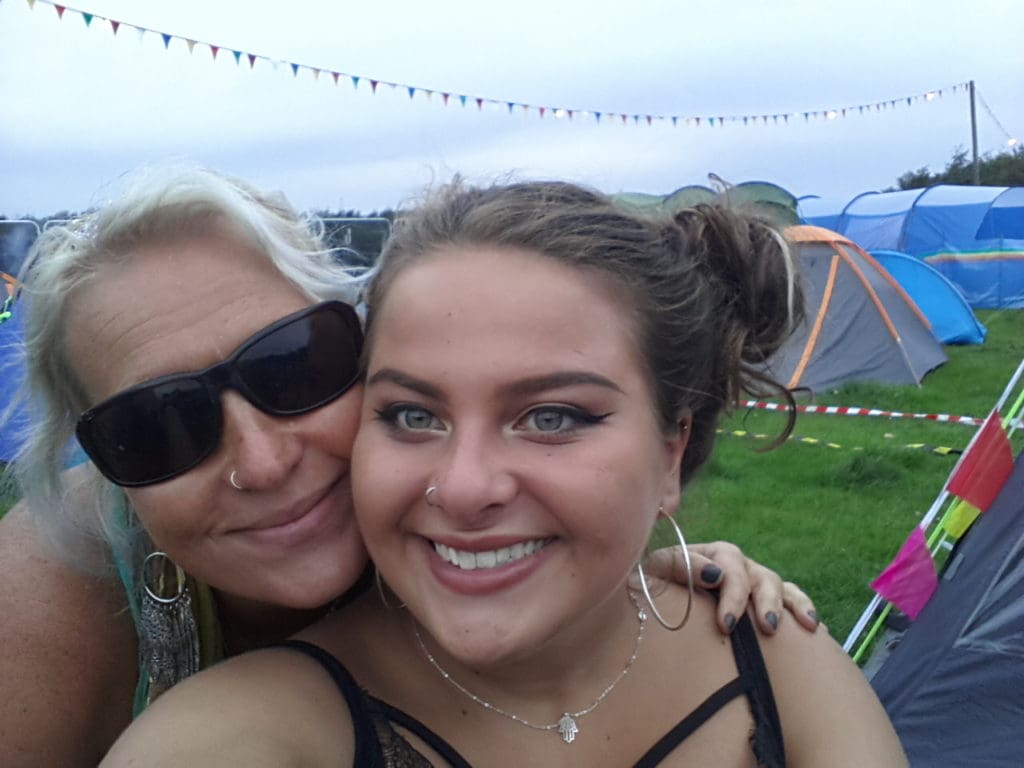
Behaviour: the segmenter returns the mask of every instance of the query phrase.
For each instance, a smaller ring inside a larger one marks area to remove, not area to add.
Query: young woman
[[[17,471],[27,499],[0,522],[0,644],[0,764],[7,766],[94,766],[133,716],[154,693],[219,658],[283,639],[321,616],[366,573],[367,557],[352,516],[349,465],[361,404],[357,362],[363,334],[352,307],[358,283],[333,261],[314,230],[282,200],[209,171],[142,173],[117,200],[68,227],[49,230],[40,240],[22,280],[30,391],[37,418]],[[723,598],[722,625],[746,603],[747,566],[735,551],[722,544],[717,553],[733,591]],[[782,589],[774,575],[751,563],[752,581],[763,584],[759,613],[781,615]],[[65,446],[75,432],[93,461],[62,476]],[[809,607],[803,597],[787,587],[802,615]],[[61,547],[59,556],[44,548],[44,535]]]
[[[714,600],[672,585],[659,596],[627,586],[658,518],[674,518],[684,485],[711,451],[718,415],[745,391],[766,386],[762,363],[784,340],[803,311],[795,267],[782,237],[761,222],[709,207],[686,211],[671,219],[647,219],[622,212],[601,195],[563,183],[524,183],[477,189],[455,185],[401,221],[369,290],[365,393],[352,468],[357,518],[383,585],[301,633],[297,642],[235,659],[189,681],[163,698],[126,733],[104,763],[164,765],[551,765],[894,766],[906,764],[894,732],[862,676],[829,637],[793,631],[791,623],[759,642],[746,616],[727,642],[713,630]]]

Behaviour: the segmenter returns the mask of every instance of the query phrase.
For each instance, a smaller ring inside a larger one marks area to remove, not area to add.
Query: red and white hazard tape
[[[879,417],[893,419],[914,419],[961,424],[971,426],[978,426],[985,422],[983,418],[943,414],[911,413],[867,408],[839,406],[796,405],[797,413],[809,413],[838,415]],[[776,411],[788,411],[790,407],[786,404],[746,400],[741,403],[742,407]]]

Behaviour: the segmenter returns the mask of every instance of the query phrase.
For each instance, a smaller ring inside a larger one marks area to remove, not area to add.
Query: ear
[[[681,462],[688,444],[692,419],[692,415],[689,409],[685,409],[670,432],[665,433],[663,445],[665,449],[666,465],[665,483],[662,502],[664,509],[674,511],[678,506],[681,494],[680,487],[680,474]]]

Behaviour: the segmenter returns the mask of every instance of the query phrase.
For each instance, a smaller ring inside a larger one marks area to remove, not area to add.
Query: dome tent
[[[984,342],[987,332],[956,287],[941,273],[926,262],[904,253],[888,250],[872,250],[868,251],[906,291],[931,324],[933,333],[944,344],[980,344]]]
[[[785,344],[767,362],[766,371],[787,386],[822,391],[849,381],[866,380],[894,384],[919,384],[925,375],[949,359],[931,331],[929,322],[902,288],[870,255],[845,237],[821,227],[799,225],[785,229],[785,235],[797,252],[807,310],[806,319]]]

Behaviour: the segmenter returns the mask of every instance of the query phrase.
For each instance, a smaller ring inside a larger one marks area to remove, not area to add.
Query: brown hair
[[[663,428],[671,431],[688,410],[692,417],[691,434],[680,471],[684,484],[711,453],[719,412],[737,405],[743,392],[759,395],[775,390],[792,403],[791,393],[765,373],[765,362],[803,317],[803,299],[792,256],[784,239],[766,220],[720,206],[700,205],[671,216],[642,214],[621,208],[605,195],[565,182],[529,182],[473,187],[456,180],[398,219],[367,292],[367,330],[372,345],[373,313],[404,266],[447,245],[492,245],[529,249],[566,264],[601,274],[623,289],[636,319],[637,335],[652,384],[655,407]],[[779,441],[793,429],[793,409]]]

